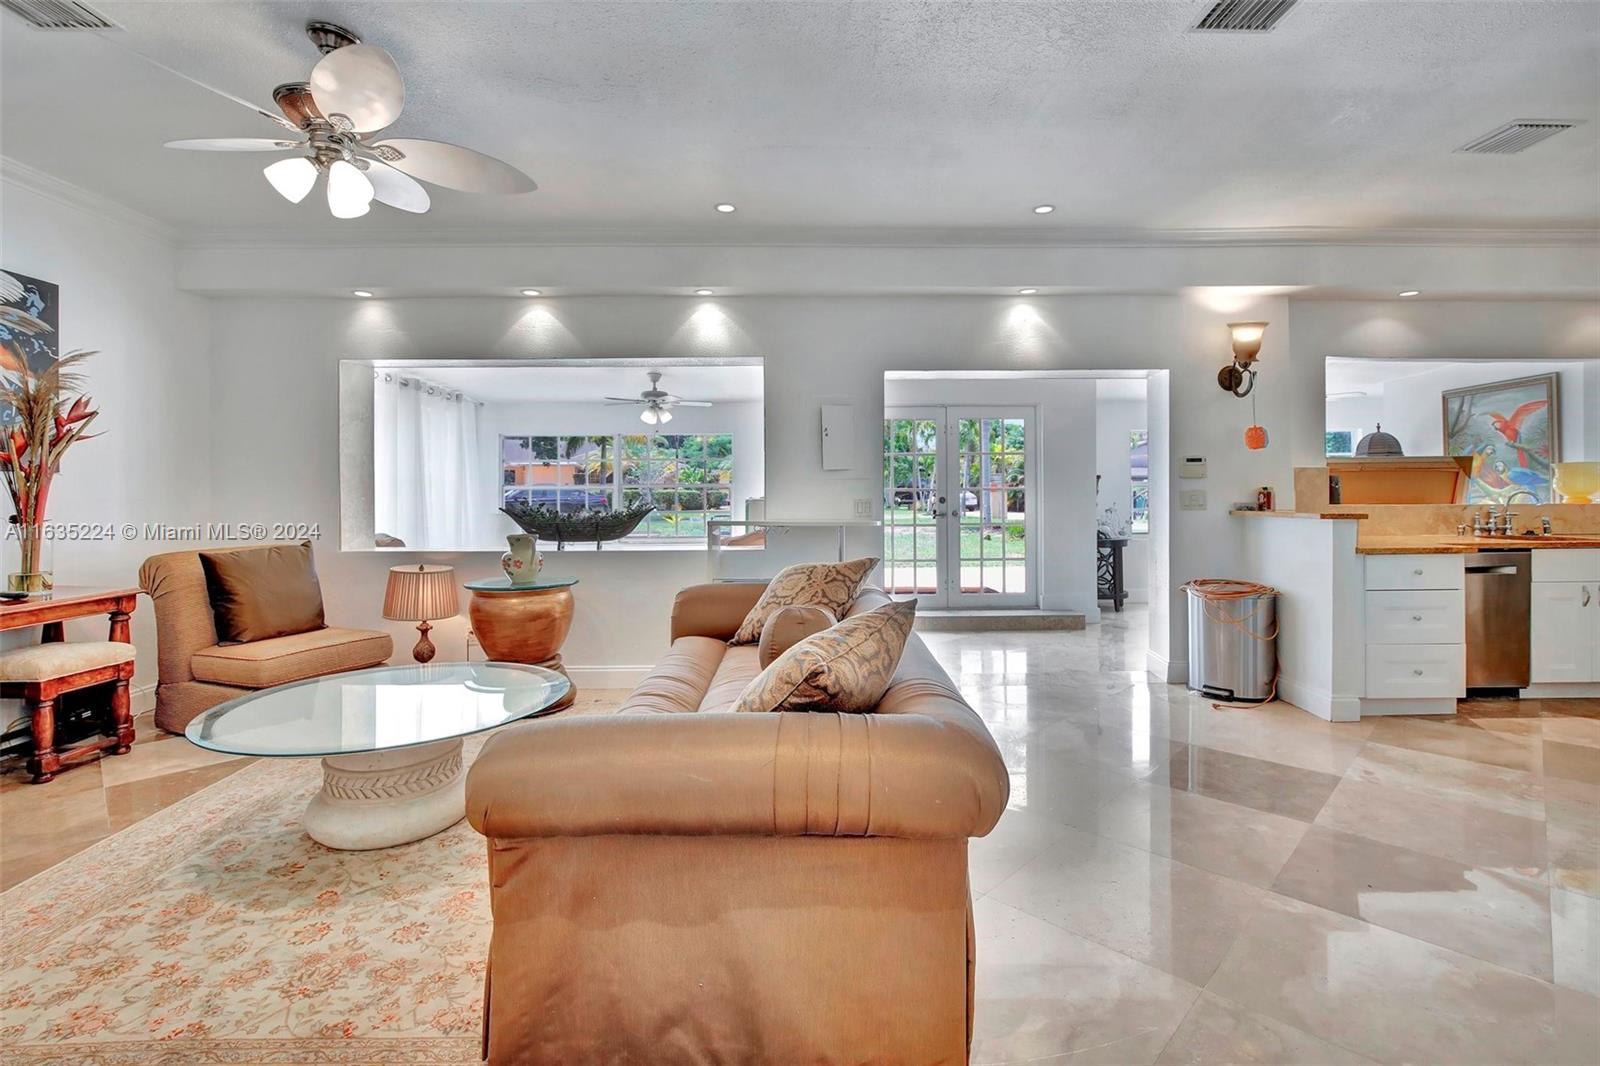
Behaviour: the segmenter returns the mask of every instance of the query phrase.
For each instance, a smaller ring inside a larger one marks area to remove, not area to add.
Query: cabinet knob
[[[1424,574],[1424,570],[1420,568],[1412,570],[1415,576],[1421,576]]]
[[[1414,614],[1411,619],[1415,622],[1420,622],[1423,620],[1423,616]]]
[[[1424,672],[1421,668],[1418,668],[1413,669],[1413,674],[1417,676],[1423,676]]]

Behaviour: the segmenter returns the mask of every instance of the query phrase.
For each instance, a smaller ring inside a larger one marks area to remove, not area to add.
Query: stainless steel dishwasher
[[[1531,552],[1526,550],[1492,550],[1465,555],[1466,688],[1522,689],[1530,683],[1530,632]]]

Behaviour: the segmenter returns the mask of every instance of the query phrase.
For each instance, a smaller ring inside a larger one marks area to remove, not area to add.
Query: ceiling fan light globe
[[[370,180],[354,165],[343,160],[337,160],[329,167],[327,195],[330,212],[336,218],[346,219],[359,217],[368,213],[375,191]]]
[[[673,416],[670,410],[666,408],[661,408],[658,412],[658,424],[665,424],[671,421]]]
[[[653,425],[657,424],[659,420],[657,413],[654,408],[646,407],[640,413],[640,420],[646,424]]]
[[[291,203],[297,204],[304,200],[316,183],[318,172],[316,165],[308,157],[296,157],[275,162],[264,168],[263,174],[278,193]]]

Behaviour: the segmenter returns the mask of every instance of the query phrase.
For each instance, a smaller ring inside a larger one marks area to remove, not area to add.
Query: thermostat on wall
[[[1206,459],[1202,456],[1183,456],[1180,462],[1179,473],[1180,478],[1189,479],[1202,479],[1206,477]]]

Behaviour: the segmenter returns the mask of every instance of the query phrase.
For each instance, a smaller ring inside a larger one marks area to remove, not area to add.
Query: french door
[[[1034,465],[1033,409],[1023,407],[920,406],[887,408],[884,425],[884,568],[886,587],[893,596],[916,597],[926,607],[1012,607],[1038,604],[1035,570],[1034,529],[1028,514],[1037,504],[1029,469]]]

